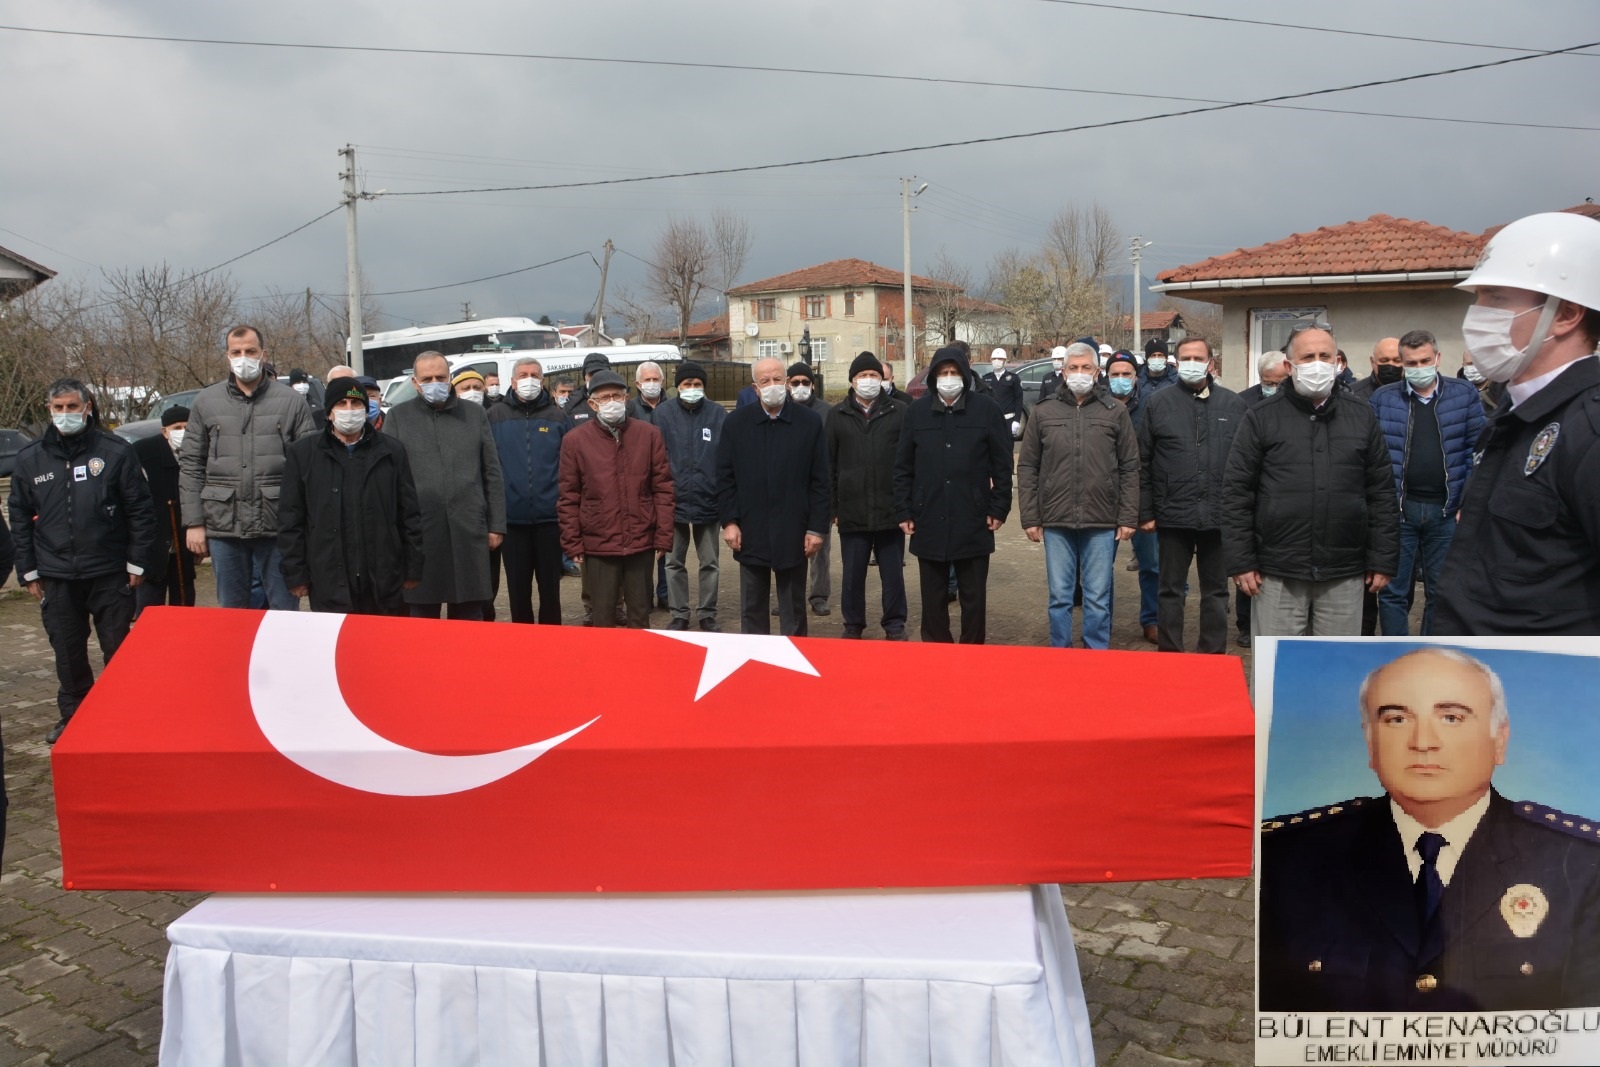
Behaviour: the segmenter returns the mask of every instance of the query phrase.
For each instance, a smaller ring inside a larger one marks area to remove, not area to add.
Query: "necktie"
[[[1444,889],[1437,867],[1437,861],[1440,851],[1448,842],[1442,835],[1428,830],[1420,835],[1414,847],[1423,861],[1415,885],[1415,891],[1420,925],[1425,931],[1431,922],[1437,910]]]

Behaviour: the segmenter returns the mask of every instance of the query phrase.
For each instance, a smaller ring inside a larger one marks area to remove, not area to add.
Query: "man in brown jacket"
[[[1045,544],[1050,642],[1053,648],[1071,646],[1073,593],[1080,579],[1083,591],[1083,644],[1090,649],[1109,648],[1115,543],[1132,537],[1138,521],[1140,498],[1140,454],[1133,422],[1124,405],[1112,397],[1097,376],[1097,352],[1085,344],[1077,343],[1066,348],[1064,387],[1052,397],[1037,404],[1024,431],[1018,465],[1021,520],[1028,538]]]
[[[626,606],[627,627],[641,630],[649,626],[653,562],[672,548],[675,501],[668,457],[660,432],[645,420],[627,417],[627,386],[617,373],[603,369],[590,379],[586,403],[595,417],[569,431],[562,442],[557,512],[563,553],[585,568],[592,609],[590,626],[614,626],[619,598]]]

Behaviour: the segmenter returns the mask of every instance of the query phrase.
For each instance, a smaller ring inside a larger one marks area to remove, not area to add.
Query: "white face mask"
[[[788,391],[785,383],[777,383],[759,388],[759,399],[766,408],[773,409],[780,407],[783,403]]]
[[[1463,367],[1463,376],[1466,380],[1475,384],[1485,380],[1483,375],[1473,364],[1465,364]]]
[[[1064,361],[1057,360],[1053,360],[1052,365],[1055,372],[1059,374],[1062,372],[1064,365]]]
[[[1468,308],[1463,321],[1462,332],[1466,346],[1480,374],[1491,381],[1510,382],[1520,375],[1535,359],[1543,343],[1557,300],[1552,296],[1542,305],[1516,312],[1510,310],[1474,305]],[[1549,315],[1541,316],[1533,338],[1526,350],[1516,349],[1511,339],[1512,323],[1522,315],[1546,310]]]
[[[800,385],[793,387],[790,391],[793,398],[797,403],[804,403],[808,402],[812,395],[812,387],[808,385]]]
[[[308,383],[304,382],[298,382],[292,384],[291,388],[298,393],[303,396],[307,395],[310,391],[310,387]]]
[[[497,399],[502,396],[502,387],[498,384],[489,384],[486,388],[486,392],[488,397]]]
[[[687,404],[692,405],[700,403],[704,398],[705,393],[703,388],[693,387],[679,387],[678,394],[680,400]]]
[[[52,423],[59,433],[65,436],[72,436],[82,432],[87,424],[87,415],[83,412],[73,412],[69,413],[51,413]]]
[[[366,423],[367,419],[367,412],[363,409],[338,408],[332,414],[333,425],[336,431],[345,434],[353,434],[359,432]]]
[[[1082,372],[1072,372],[1065,375],[1065,384],[1072,393],[1078,396],[1086,395],[1092,390],[1095,378],[1093,374]]]
[[[531,401],[537,398],[542,392],[542,380],[533,376],[516,380],[514,387],[517,395],[522,401]]]
[[[570,394],[564,394],[556,396],[556,402],[559,407],[564,409],[567,406]]]
[[[641,395],[647,399],[654,400],[658,399],[662,395],[663,389],[663,383],[658,381],[648,381],[639,383],[639,388]]]
[[[1177,364],[1177,373],[1181,381],[1190,384],[1196,384],[1205,380],[1208,373],[1206,362],[1200,362],[1192,361],[1182,361]]]
[[[598,403],[598,415],[602,421],[611,426],[615,426],[621,423],[626,415],[626,402],[621,400],[611,400]]]
[[[958,376],[939,377],[936,381],[936,389],[941,398],[949,403],[960,396],[964,388],[964,380]]]
[[[248,383],[257,380],[261,373],[261,359],[242,357],[231,357],[229,361],[232,373],[237,380]]]
[[[450,394],[450,387],[448,382],[428,382],[419,385],[418,390],[423,400],[430,405],[438,405],[444,402]]]
[[[1150,374],[1158,376],[1162,375],[1165,371],[1167,366],[1167,359],[1163,356],[1152,356],[1147,361],[1147,369]]]
[[[182,428],[169,431],[168,435],[168,442],[173,451],[176,452],[180,450],[185,432]]]
[[[482,390],[474,389],[462,391],[459,395],[462,400],[480,405],[484,403],[484,394]]]
[[[1337,368],[1330,362],[1314,361],[1302,364],[1296,364],[1293,369],[1293,378],[1297,392],[1313,400],[1322,400],[1331,394],[1338,374]]]
[[[853,386],[857,396],[862,399],[870,401],[875,399],[880,394],[883,384],[882,379],[863,375],[857,378]]]
[[[994,372],[998,375],[1004,371],[1006,364],[1004,361],[995,360],[991,364]]]

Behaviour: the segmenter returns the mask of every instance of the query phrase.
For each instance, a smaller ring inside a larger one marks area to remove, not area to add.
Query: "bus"
[[[362,335],[364,373],[380,381],[408,374],[416,356],[426,351],[436,351],[451,359],[475,353],[557,349],[561,347],[561,336],[557,327],[541,325],[526,317],[501,317],[460,321],[437,326],[422,326]]]
[[[638,365],[645,362],[655,362],[663,366],[668,389],[672,387],[673,365],[682,359],[680,348],[674,345],[647,344],[602,346],[579,349],[564,348],[559,352],[542,353],[486,351],[447,357],[451,375],[471,368],[485,375],[492,373],[498,374],[503,390],[509,391],[512,369],[517,361],[529,355],[539,359],[548,387],[561,380],[577,385],[583,382],[582,366],[587,356],[596,353],[606,356],[612,367],[631,389]],[[391,381],[382,383],[382,402],[386,408],[416,398],[416,390],[412,382],[408,364],[404,374]]]

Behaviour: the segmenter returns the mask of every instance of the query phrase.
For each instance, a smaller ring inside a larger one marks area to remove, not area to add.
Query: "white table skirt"
[[[167,1067],[370,1065],[374,1067],[722,1065],[1074,1065],[1093,1064],[1089,1022],[1072,940],[1057,886],[965,890],[608,896],[213,896],[170,925],[160,1062]]]

